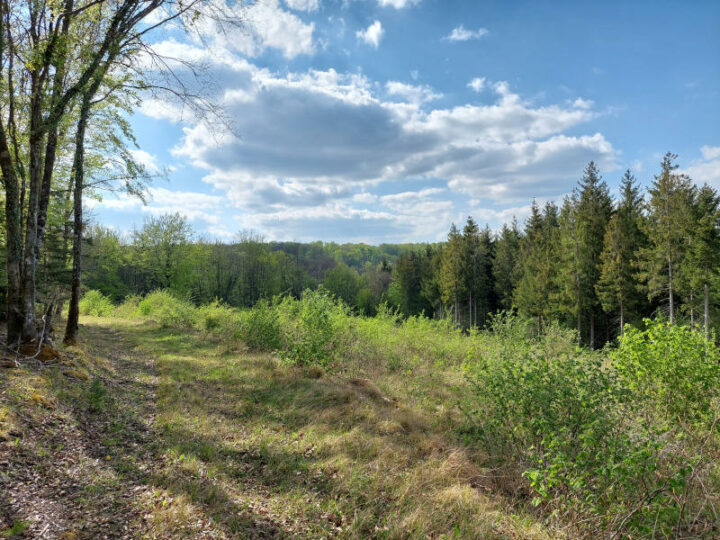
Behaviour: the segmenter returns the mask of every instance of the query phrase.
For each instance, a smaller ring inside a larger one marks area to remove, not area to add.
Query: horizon
[[[719,4],[699,1],[688,7],[676,2],[606,3],[599,7],[568,4],[441,2],[434,0],[371,0],[365,1],[271,0],[246,7],[247,26],[225,35],[208,26],[203,37],[208,48],[173,29],[155,37],[155,48],[171,57],[195,60],[204,68],[208,95],[223,107],[232,128],[195,118],[171,102],[146,96],[141,111],[130,117],[139,145],[134,157],[154,173],[166,172],[168,181],[156,180],[149,190],[150,204],[108,194],[102,202],[88,201],[96,221],[124,233],[142,225],[143,217],[177,211],[187,218],[199,236],[228,241],[243,229],[256,231],[269,241],[360,243],[430,243],[444,240],[451,223],[462,224],[468,215],[496,230],[515,216],[522,225],[533,199],[558,202],[575,187],[587,162],[594,159],[613,194],[628,167],[645,189],[653,177],[666,150],[679,154],[678,163],[694,182],[720,188],[720,137],[714,119],[720,117]]]

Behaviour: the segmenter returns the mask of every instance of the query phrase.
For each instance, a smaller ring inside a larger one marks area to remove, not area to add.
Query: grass
[[[162,436],[164,468],[159,473],[163,489],[173,502],[155,510],[150,533],[158,536],[187,534],[188,523],[199,515],[209,516],[215,527],[227,534],[253,537],[255,526],[308,538],[330,537],[359,538],[457,537],[462,538],[542,538],[548,535],[532,518],[509,512],[506,500],[483,489],[482,457],[459,445],[443,420],[448,411],[423,409],[419,404],[438,401],[440,395],[419,397],[418,388],[436,388],[439,395],[445,393],[441,385],[426,386],[426,379],[411,389],[394,373],[374,382],[354,374],[318,376],[317,370],[287,366],[271,355],[247,352],[225,352],[218,342],[199,332],[179,332],[127,321],[102,319],[92,322],[116,327],[156,361],[159,383],[157,390],[157,426]]]

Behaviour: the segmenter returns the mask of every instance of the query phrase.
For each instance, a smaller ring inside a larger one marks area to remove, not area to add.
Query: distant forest
[[[533,203],[530,215],[522,227],[514,220],[496,233],[469,218],[461,229],[452,225],[446,242],[435,244],[358,244],[270,242],[246,233],[230,244],[198,241],[186,220],[178,214],[151,218],[126,241],[108,227],[88,227],[83,253],[86,289],[97,289],[119,301],[129,295],[141,295],[157,289],[168,289],[199,304],[215,300],[242,308],[277,295],[301,295],[303,290],[322,286],[360,314],[372,316],[383,303],[407,316],[450,317],[460,328],[483,327],[489,315],[499,310],[512,310],[535,321],[538,330],[555,321],[577,330],[581,344],[597,347],[621,334],[624,323],[638,323],[645,317],[659,315],[709,330],[717,308],[720,270],[720,197],[710,186],[698,187],[677,169],[676,156],[668,153],[647,192],[643,193],[629,170],[623,175],[619,196],[614,200],[594,163],[588,163],[576,188],[558,205]],[[67,280],[67,257],[61,241],[48,245],[38,281],[46,292]]]

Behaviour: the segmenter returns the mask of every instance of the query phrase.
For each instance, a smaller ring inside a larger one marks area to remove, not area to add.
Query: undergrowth
[[[487,463],[496,474],[495,486],[522,507],[528,501],[538,514],[575,537],[718,537],[720,533],[720,440],[718,429],[720,410],[720,352],[700,331],[646,319],[644,329],[627,328],[617,347],[595,352],[578,347],[575,333],[553,325],[538,337],[526,322],[506,313],[495,316],[485,331],[460,332],[448,321],[414,317],[404,320],[387,308],[381,308],[375,318],[358,317],[323,290],[306,292],[301,299],[288,298],[260,301],[254,309],[236,310],[217,302],[199,308],[162,290],[141,299],[131,298],[116,309],[115,316],[150,318],[167,328],[195,328],[231,345],[276,353],[285,363],[375,376],[397,381],[394,389],[409,399],[429,399],[422,385],[447,384],[434,393],[432,408],[448,412],[441,416],[463,444],[487,454]],[[93,305],[101,303],[93,292]]]

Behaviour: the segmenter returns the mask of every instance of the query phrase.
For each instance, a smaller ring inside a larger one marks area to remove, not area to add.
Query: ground
[[[450,413],[436,400],[414,396],[413,385],[403,384],[401,374],[394,384],[347,370],[302,369],[284,365],[272,355],[252,353],[239,345],[230,350],[219,341],[197,332],[162,329],[150,322],[87,317],[83,322],[81,346],[62,351],[62,359],[0,372],[0,537],[36,538],[550,538],[537,518],[510,504],[478,453],[462,445],[445,423]],[[441,390],[439,380],[417,380]]]

